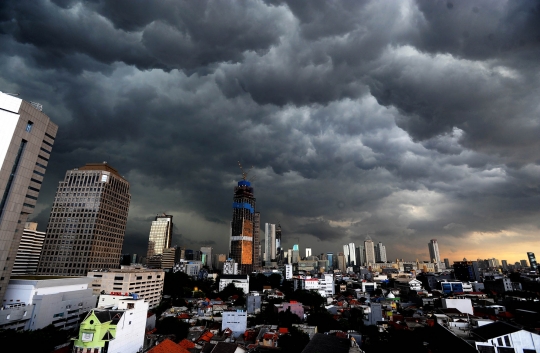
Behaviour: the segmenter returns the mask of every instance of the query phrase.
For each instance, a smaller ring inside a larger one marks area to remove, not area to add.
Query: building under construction
[[[244,179],[239,181],[237,186],[234,188],[233,211],[233,218],[231,224],[230,256],[238,265],[238,269],[243,274],[248,274],[252,272],[254,268],[254,226],[256,221],[255,208],[255,204],[256,200],[253,194],[253,189],[250,182],[246,180],[244,174]]]

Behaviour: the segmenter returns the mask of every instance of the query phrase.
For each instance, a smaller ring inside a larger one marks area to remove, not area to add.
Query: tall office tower
[[[353,266],[358,265],[356,261],[356,247],[354,243],[350,243],[348,244],[349,248],[349,266]]]
[[[521,267],[525,268],[528,267],[527,260],[520,260],[520,263]]]
[[[239,181],[237,185],[234,189],[233,204],[233,219],[231,223],[230,256],[238,265],[239,271],[243,274],[248,274],[252,272],[253,268],[253,233],[255,217],[255,206],[256,200],[253,192],[254,190],[250,182],[246,180],[244,174],[244,179]]]
[[[294,244],[293,246],[292,253],[292,263],[298,263],[299,259],[300,261],[299,250],[299,246],[298,244]]]
[[[12,275],[18,275],[35,274],[37,268],[45,237],[45,232],[37,231],[37,223],[33,222],[26,222],[13,267]]]
[[[527,252],[527,254],[529,261],[531,269],[531,270],[536,271],[538,267],[537,265],[537,261],[533,252]]]
[[[327,257],[329,264],[330,269],[333,269],[334,267],[334,257],[333,253],[329,252],[328,254],[327,252]]]
[[[374,244],[370,237],[368,236],[367,236],[365,242],[364,240],[365,262],[368,266],[375,263],[376,261],[375,255]]]
[[[275,224],[265,223],[265,266],[270,266],[271,261],[276,258],[276,243]]]
[[[380,242],[375,245],[375,254],[376,262],[387,262],[387,258],[385,246],[381,243],[383,242]]]
[[[200,250],[203,255],[204,255],[205,261],[203,261],[203,265],[207,265],[211,270],[213,265],[212,262],[212,247],[201,247]]]
[[[495,258],[491,258],[486,260],[489,268],[498,268],[499,266],[499,260]]]
[[[172,220],[173,216],[171,215],[162,214],[156,216],[154,221],[152,221],[149,237],[148,247],[147,252],[147,258],[148,260],[155,255],[159,255],[163,254],[164,250],[170,248],[172,240],[173,224]]]
[[[41,105],[23,100],[0,92],[0,257],[0,300],[2,299],[9,281],[23,232],[24,227],[29,215],[33,213],[47,166],[58,127],[42,112]]]
[[[288,264],[292,264],[292,249],[288,249],[287,254],[287,262]]]
[[[337,266],[339,270],[343,273],[345,273],[347,265],[346,264],[346,259],[344,254],[342,253],[338,253],[337,258]]]
[[[282,263],[283,261],[283,251],[281,245],[282,234],[282,230],[280,224],[278,224],[275,229],[275,233],[276,241],[275,239],[276,247],[276,259],[278,263]]]
[[[357,265],[361,266],[364,265],[365,261],[365,248],[363,244],[362,244],[357,247],[356,248],[356,261]]]
[[[347,244],[343,245],[343,254],[345,258],[345,266],[349,266],[350,264],[350,253],[349,246],[350,245]]]
[[[85,275],[90,271],[94,270],[119,268],[119,261],[124,238],[131,196],[129,192],[129,182],[120,175],[117,170],[105,163],[89,163],[82,167],[67,171],[64,181],[60,181],[52,208],[43,249],[37,273],[44,275],[78,276]]]
[[[254,217],[253,241],[253,270],[260,270],[262,266],[262,250],[260,234],[260,212],[255,212]]]
[[[446,269],[450,269],[450,263],[448,258],[445,258],[444,261],[445,267]]]
[[[306,248],[306,258],[310,256],[312,256],[312,249],[310,248]]]
[[[508,271],[508,265],[507,260],[502,260],[502,269],[506,271],[507,269]]]
[[[430,257],[429,261],[432,262],[440,263],[440,256],[439,252],[438,243],[436,239],[432,239],[428,244],[429,251],[430,255]]]

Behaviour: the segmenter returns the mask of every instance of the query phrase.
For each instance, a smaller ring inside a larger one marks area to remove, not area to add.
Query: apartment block
[[[150,308],[156,307],[161,302],[161,294],[163,290],[164,278],[164,271],[157,269],[129,268],[123,269],[113,269],[106,271],[93,271],[88,273],[87,277],[92,278],[91,287],[93,290],[94,294],[99,294],[103,291],[107,294],[113,293],[132,294],[137,294],[139,298],[143,299],[148,303]]]

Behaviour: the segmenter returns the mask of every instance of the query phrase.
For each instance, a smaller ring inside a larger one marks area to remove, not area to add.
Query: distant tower
[[[276,253],[276,259],[278,263],[282,263],[283,261],[283,251],[281,246],[282,232],[281,226],[278,222],[278,224],[275,229],[275,233]]]
[[[243,274],[249,274],[253,269],[253,238],[255,218],[255,206],[256,200],[254,196],[254,190],[250,182],[246,179],[248,173],[243,172],[243,179],[239,181],[234,189],[233,202],[233,215],[231,225],[230,250],[230,257],[238,264],[239,270]]]
[[[276,229],[275,224],[265,223],[265,266],[269,266],[272,261],[276,259]]]
[[[173,225],[172,219],[174,217],[171,215],[162,214],[156,216],[154,221],[152,221],[151,227],[149,235],[149,240],[147,252],[147,259],[149,259],[153,256],[158,255],[162,255],[165,249],[171,248]]]
[[[386,248],[385,247],[382,243],[383,242],[380,242],[375,245],[375,253],[376,261],[379,262],[387,262]]]
[[[369,235],[367,237],[366,235],[366,240],[364,241],[365,261],[368,266],[375,263],[376,261],[375,255],[374,244],[372,240]]]
[[[262,247],[260,235],[260,212],[255,212],[254,217],[253,241],[253,269],[258,270],[262,267]]]
[[[313,249],[309,248],[304,249],[306,250],[306,258],[312,256],[312,250]]]
[[[439,252],[438,243],[436,239],[432,239],[428,244],[430,256],[430,262],[434,261],[432,262],[440,263],[440,256]]]
[[[527,254],[529,261],[530,266],[532,271],[537,271],[537,261],[533,252],[527,252]]]

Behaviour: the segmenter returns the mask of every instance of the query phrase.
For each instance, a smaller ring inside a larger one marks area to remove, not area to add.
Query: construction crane
[[[246,173],[244,170],[239,160],[238,163],[238,164],[242,172],[242,176],[243,180],[246,180],[250,172],[253,168],[253,166],[251,166],[251,167]],[[253,177],[252,180],[254,179]]]

